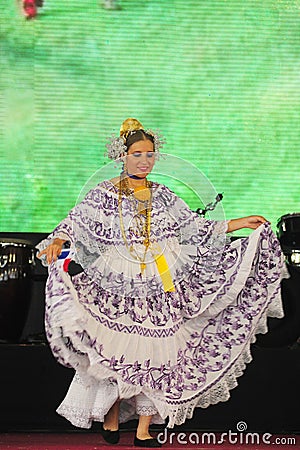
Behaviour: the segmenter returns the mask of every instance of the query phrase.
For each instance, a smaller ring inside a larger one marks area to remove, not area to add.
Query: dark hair
[[[154,140],[153,136],[147,133],[142,129],[141,129],[139,130],[138,130],[130,132],[126,140],[126,144],[127,150],[128,151],[130,146],[136,142],[143,140],[150,140],[153,144],[154,146]]]

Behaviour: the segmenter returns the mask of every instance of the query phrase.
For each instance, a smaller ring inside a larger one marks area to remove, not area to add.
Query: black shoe
[[[101,423],[100,432],[103,438],[107,443],[112,444],[116,444],[119,442],[120,436],[119,430],[113,431],[109,430],[105,430],[103,427],[103,423],[102,425]]]
[[[161,444],[154,438],[142,440],[135,437],[134,440],[134,446],[138,447],[149,448],[160,448],[161,446]]]

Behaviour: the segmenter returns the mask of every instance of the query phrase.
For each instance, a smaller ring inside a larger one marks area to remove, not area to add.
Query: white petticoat
[[[93,421],[103,422],[105,416],[119,397],[118,386],[116,382],[110,379],[100,380],[93,380],[87,385],[81,380],[79,375],[75,374],[66,396],[58,408],[57,413],[63,416],[75,426],[82,428],[90,428]],[[165,422],[159,415],[151,400],[141,393],[130,399],[122,400],[120,404],[120,411],[119,422],[123,423],[137,418],[141,415],[146,416],[152,416],[151,423],[158,424]]]

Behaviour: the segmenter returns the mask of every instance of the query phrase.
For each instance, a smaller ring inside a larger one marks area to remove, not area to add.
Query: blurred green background
[[[45,0],[44,8],[35,20],[25,21],[18,2],[1,0],[1,30],[0,34],[1,90],[0,231],[49,232],[75,204],[83,186],[96,171],[109,161],[104,157],[106,138],[113,132],[118,133],[121,122],[128,117],[136,117],[148,128],[161,129],[167,140],[164,151],[195,165],[210,181],[218,192],[224,192],[223,206],[227,218],[253,214],[262,214],[272,221],[275,230],[277,218],[284,214],[300,211],[300,155],[299,142],[300,90],[300,1],[270,0],[205,0],[184,1],[180,0],[122,0],[120,12],[104,10],[98,0],[86,0],[82,2]],[[186,186],[166,178],[166,183],[183,197],[193,209],[202,205]],[[184,163],[179,179],[188,184],[190,173]]]

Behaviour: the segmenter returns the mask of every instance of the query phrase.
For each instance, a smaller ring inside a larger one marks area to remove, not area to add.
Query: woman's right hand
[[[39,258],[46,254],[46,259],[48,264],[51,264],[51,262],[56,261],[59,255],[61,254],[63,245],[66,241],[59,238],[55,238],[53,242],[47,247],[44,250],[37,254],[38,259]]]

